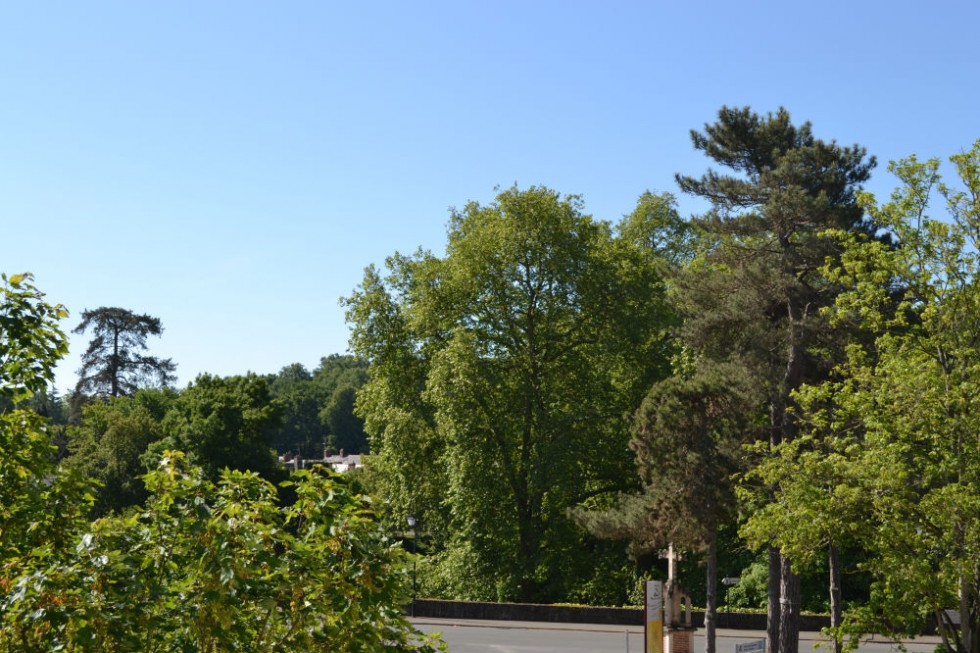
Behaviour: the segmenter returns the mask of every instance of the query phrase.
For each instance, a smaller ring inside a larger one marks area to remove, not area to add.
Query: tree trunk
[[[842,623],[842,611],[840,577],[841,572],[838,551],[832,543],[828,548],[829,586],[830,614],[831,628],[836,629],[840,627]],[[839,634],[835,634],[833,646],[833,653],[841,653],[842,649],[842,644],[839,638]]]
[[[705,653],[715,653],[716,647],[717,579],[717,536],[712,534],[706,554],[706,603],[704,617],[705,639]]]
[[[518,601],[526,603],[540,602],[539,585],[535,578],[535,572],[539,550],[541,524],[535,520],[529,507],[519,505],[518,528],[518,553],[517,568],[520,575],[518,581]]]
[[[780,573],[780,607],[778,653],[799,653],[799,638],[801,589],[799,576],[792,571],[789,559],[779,553]]]
[[[980,640],[977,636],[975,625],[977,618],[975,607],[976,599],[976,588],[971,578],[965,575],[960,578],[960,631],[963,650],[967,653],[976,653],[980,648]]]
[[[796,421],[790,407],[794,404],[791,393],[801,386],[804,369],[804,352],[799,331],[799,326],[805,318],[806,310],[802,315],[790,298],[787,303],[790,337],[781,395],[776,413],[780,419],[772,425],[779,424],[778,442],[789,442],[796,438]],[[801,590],[799,577],[792,571],[790,561],[780,552],[777,559],[780,567],[779,598],[780,609],[779,616],[778,653],[799,653],[799,637]],[[771,446],[775,438],[771,435]]]
[[[778,653],[778,649],[780,618],[780,605],[779,601],[780,595],[781,576],[780,557],[778,552],[771,544],[768,548],[768,572],[767,605],[766,648],[766,653]]]

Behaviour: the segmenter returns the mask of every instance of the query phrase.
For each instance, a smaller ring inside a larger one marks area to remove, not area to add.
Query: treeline
[[[808,123],[794,126],[786,110],[760,116],[747,108],[722,108],[715,122],[690,135],[713,166],[700,176],[676,175],[680,189],[709,203],[705,214],[681,219],[672,195],[645,193],[633,212],[614,224],[587,216],[580,198],[540,187],[503,189],[490,204],[469,203],[450,217],[446,253],[393,254],[381,270],[372,266],[347,302],[352,351],[371,362],[357,405],[372,441],[371,489],[391,506],[388,528],[418,523],[421,585],[427,595],[489,600],[625,602],[643,574],[663,574],[655,555],[670,544],[687,552],[688,586],[707,608],[708,652],[714,651],[714,620],[723,576],[741,578],[730,596],[768,608],[767,651],[797,652],[799,616],[804,605],[830,610],[838,648],[853,633],[914,634],[937,622],[947,651],[980,651],[980,411],[980,289],[977,275],[980,232],[980,146],[951,158],[961,185],[941,182],[938,161],[903,160],[888,167],[900,184],[884,205],[861,190],[876,163],[863,148],[817,139]],[[938,219],[927,212],[933,198],[946,201]],[[691,566],[701,565],[695,588]]]
[[[406,554],[381,528],[369,501],[324,467],[296,472],[278,488],[258,474],[274,474],[269,438],[282,425],[280,401],[272,396],[267,379],[255,376],[220,378],[203,375],[181,392],[108,384],[119,396],[89,400],[80,424],[67,425],[71,455],[60,464],[49,434],[50,422],[33,409],[53,378],[53,367],[68,349],[58,323],[68,315],[62,306],[47,303],[29,275],[1,276],[0,287],[0,651],[175,651],[445,651],[445,646],[413,630],[400,608],[410,597]],[[130,475],[137,459],[154,458],[146,474]],[[98,504],[107,499],[127,498],[131,506]],[[101,489],[93,484],[92,473],[108,479]],[[350,361],[338,360],[336,367],[357,368]],[[91,508],[108,514],[92,521]]]
[[[450,214],[445,255],[394,253],[345,299],[353,355],[328,357],[312,372],[294,364],[271,376],[200,377],[181,391],[167,387],[173,362],[140,354],[160,324],[115,308],[85,313],[80,327],[97,330],[71,402],[44,393],[53,363],[65,348],[55,324],[64,312],[42,302],[22,277],[8,284],[5,298],[18,312],[4,323],[28,335],[22,356],[0,355],[7,391],[0,398],[9,460],[24,461],[24,446],[48,446],[50,428],[63,456],[60,466],[4,467],[4,505],[19,508],[5,517],[4,605],[21,605],[27,550],[38,528],[29,508],[58,499],[105,516],[108,532],[159,518],[184,487],[198,483],[217,530],[235,516],[209,502],[240,496],[235,511],[258,511],[271,530],[305,519],[290,512],[296,499],[334,501],[331,487],[274,483],[287,478],[276,452],[318,458],[325,447],[372,453],[356,483],[377,499],[379,524],[368,518],[372,535],[414,539],[420,594],[447,598],[612,604],[637,603],[641,579],[664,576],[659,553],[670,545],[684,552],[683,583],[706,610],[707,653],[713,653],[715,613],[720,603],[767,608],[768,651],[796,653],[801,609],[829,610],[837,649],[858,633],[916,634],[932,621],[950,653],[980,653],[980,305],[980,144],[950,159],[959,179],[943,183],[939,161],[902,160],[888,166],[900,185],[884,204],[862,190],[877,162],[861,148],[820,139],[782,110],[768,114],[727,107],[691,138],[711,166],[702,175],[677,174],[677,185],[709,206],[704,215],[681,217],[671,193],[643,193],[632,212],[613,224],[587,215],[581,198],[541,187],[503,189],[488,205],[472,202]],[[76,550],[88,524],[74,512],[45,514],[62,553]],[[398,560],[382,553],[382,583],[399,583]],[[131,328],[130,352],[107,348],[120,328]],[[100,481],[95,492],[71,494],[84,477]],[[307,543],[275,543],[276,550],[307,550]],[[341,512],[370,511],[355,498]],[[158,475],[161,468],[181,482],[168,486]],[[47,428],[39,413],[63,424]]]
[[[185,451],[190,461],[204,469],[215,480],[222,469],[249,470],[276,484],[288,477],[279,456],[321,460],[327,452],[349,455],[369,452],[363,421],[353,413],[356,391],[365,381],[367,364],[347,354],[324,357],[312,373],[300,364],[289,365],[276,374],[221,377],[203,374],[180,391],[169,385],[145,384],[121,374],[114,387],[126,389],[112,393],[113,382],[105,383],[106,392],[88,394],[91,385],[82,380],[72,395],[60,396],[50,389],[31,398],[28,405],[50,420],[52,436],[65,466],[99,482],[93,514],[99,516],[141,504],[148,495],[141,476],[156,468],[163,450]]]

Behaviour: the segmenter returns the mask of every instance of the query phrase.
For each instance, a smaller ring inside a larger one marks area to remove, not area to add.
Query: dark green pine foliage
[[[746,108],[722,108],[715,124],[706,125],[703,132],[692,131],[692,143],[726,171],[710,170],[701,177],[676,176],[682,190],[710,201],[711,209],[695,221],[715,247],[676,279],[678,304],[686,319],[680,335],[689,347],[716,360],[737,360],[753,373],[767,395],[770,444],[775,445],[796,435],[791,394],[805,382],[822,380],[836,359],[845,337],[831,328],[819,309],[832,304],[840,290],[820,275],[820,267],[838,255],[838,244],[819,235],[826,229],[871,232],[854,195],[876,164],[860,146],[845,147],[814,138],[809,122],[795,127],[785,109],[762,116]],[[770,652],[795,653],[798,647],[800,587],[787,559],[771,548],[768,638]]]
[[[115,397],[132,395],[139,388],[153,386],[170,386],[176,379],[174,372],[177,366],[170,360],[144,354],[147,349],[146,341],[148,336],[161,336],[163,329],[160,319],[146,314],[140,315],[126,309],[114,307],[101,307],[94,310],[85,310],[82,314],[82,322],[72,331],[79,335],[91,328],[94,336],[82,357],[82,365],[78,372],[79,378],[75,391],[77,396]]]
[[[637,412],[630,446],[636,455],[641,487],[640,492],[621,495],[613,508],[595,511],[575,511],[576,520],[601,537],[630,540],[633,558],[638,559],[672,545],[681,550],[703,554],[706,568],[706,652],[713,653],[717,578],[717,543],[719,530],[734,520],[737,502],[732,479],[742,468],[742,446],[759,432],[757,409],[762,402],[758,388],[744,368],[739,365],[704,361],[693,369],[682,370],[653,386]]]

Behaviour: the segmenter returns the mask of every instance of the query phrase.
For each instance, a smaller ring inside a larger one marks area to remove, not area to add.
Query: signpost
[[[645,585],[645,612],[644,621],[645,643],[645,653],[663,653],[664,630],[663,617],[663,581],[647,581]]]

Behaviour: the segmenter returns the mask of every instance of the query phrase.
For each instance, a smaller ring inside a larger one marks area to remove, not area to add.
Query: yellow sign
[[[645,591],[645,653],[663,653],[663,583],[659,581],[647,581]]]

